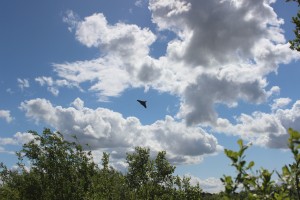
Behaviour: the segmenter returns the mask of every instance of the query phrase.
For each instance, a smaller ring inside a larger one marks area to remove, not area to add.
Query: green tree
[[[153,169],[153,163],[150,159],[150,150],[149,148],[135,147],[135,152],[131,154],[127,154],[127,158],[126,158],[128,165],[128,172],[126,176],[127,182],[130,188],[135,189],[139,189],[140,187],[149,183]]]
[[[202,191],[199,185],[191,185],[189,177],[181,177],[173,175],[176,166],[171,165],[167,159],[165,150],[158,153],[154,160],[150,158],[150,149],[140,147],[136,147],[134,153],[127,153],[128,173],[124,175],[109,165],[109,153],[103,153],[102,160],[102,168],[98,167],[94,162],[90,151],[85,151],[76,138],[73,142],[66,141],[60,132],[51,132],[50,129],[45,129],[41,135],[33,131],[29,131],[35,139],[24,145],[22,149],[17,154],[19,160],[17,170],[10,170],[2,163],[0,163],[0,200],[48,200],[67,199],[81,200],[85,199],[106,200],[120,199],[133,200],[139,199],[164,200],[174,199],[189,200],[197,200],[201,198]],[[29,162],[28,167],[24,164]]]
[[[92,178],[97,172],[97,167],[92,160],[91,152],[84,152],[82,146],[75,142],[70,142],[66,141],[60,132],[51,133],[50,129],[44,129],[42,135],[30,130],[35,139],[24,145],[21,151],[17,153],[19,161],[18,163],[19,171],[13,171],[9,170],[4,166],[1,167],[1,179],[3,187],[1,189],[1,193],[4,193],[12,191],[17,199],[51,199],[55,200],[68,199],[85,199],[93,187]],[[30,161],[30,170],[27,170],[23,160]]]
[[[201,198],[202,191],[198,183],[196,186],[191,185],[189,177],[185,177],[181,178],[178,176],[174,176],[175,167],[170,164],[166,157],[166,152],[164,151],[159,152],[154,160],[151,160],[150,155],[150,149],[148,148],[136,147],[134,152],[130,154],[127,154],[128,172],[126,176],[127,183],[131,191],[128,199],[170,199],[193,200],[197,200]]]
[[[126,185],[125,178],[122,174],[109,165],[109,159],[110,155],[109,154],[104,152],[102,158],[102,169],[97,172],[99,173],[95,176],[93,176],[93,181],[94,185],[93,190],[89,195],[89,199],[101,200],[122,199],[126,199],[126,195],[128,188]]]
[[[224,198],[227,199],[245,199],[243,198],[250,199],[274,199],[275,194],[274,189],[275,191],[275,182],[271,179],[273,172],[269,172],[268,170],[262,168],[257,172],[258,176],[252,173],[252,169],[254,165],[254,161],[250,161],[248,164],[245,158],[245,152],[249,147],[249,145],[244,145],[243,141],[238,139],[239,151],[234,151],[225,149],[225,153],[228,158],[232,161],[232,166],[236,169],[237,175],[233,178],[229,176],[224,175],[221,180],[225,186],[225,194]],[[236,193],[238,189],[240,189],[239,194]]]
[[[250,171],[254,165],[254,162],[252,161],[247,164],[244,153],[246,149],[248,149],[249,145],[244,145],[242,139],[238,140],[238,144],[240,149],[238,151],[234,151],[226,149],[224,151],[227,157],[231,159],[232,163],[231,165],[235,168],[237,172],[237,176],[233,180],[231,176],[228,176],[224,175],[224,177],[220,179],[224,183],[225,187],[225,191],[228,197],[230,197],[235,193],[239,186],[243,186],[243,188],[247,191],[249,191],[251,187],[255,184],[255,177],[248,173],[249,169]]]
[[[290,128],[288,131],[289,135],[288,144],[288,146],[291,151],[293,155],[294,161],[292,164],[286,165],[282,167],[282,173],[278,173],[279,178],[280,177],[282,184],[282,194],[285,196],[289,196],[289,198],[294,199],[300,199],[300,152],[299,154],[300,146],[300,133]]]
[[[300,10],[298,10],[298,12],[296,16],[292,17],[292,23],[296,24],[295,25],[294,34],[295,34],[295,38],[293,40],[289,41],[290,43],[290,48],[294,50],[300,51]],[[298,3],[298,8],[300,5],[300,0],[286,0],[286,2],[288,2],[293,1]]]
[[[172,166],[169,162],[166,157],[166,151],[165,151],[158,152],[158,153],[154,163],[154,172],[152,173],[152,177],[155,185],[156,184],[162,185],[166,187],[172,187],[173,185],[173,174],[175,170],[175,166]]]
[[[289,137],[288,142],[288,146],[293,155],[294,161],[292,164],[284,165],[281,173],[276,172],[281,182],[282,183],[277,184],[272,180],[272,176],[275,171],[270,172],[267,170],[262,168],[256,173],[259,175],[253,175],[250,170],[254,166],[254,162],[252,161],[246,164],[244,153],[248,146],[244,145],[242,140],[238,140],[238,142],[240,149],[236,151],[225,149],[226,156],[230,158],[232,162],[232,166],[236,167],[237,175],[234,179],[233,177],[224,175],[221,179],[225,186],[225,198],[230,199],[239,199],[243,198],[252,199],[274,199],[279,200],[292,199],[296,199],[300,200],[300,133],[290,128],[288,129]],[[240,187],[242,191],[239,194],[235,193],[238,187]]]

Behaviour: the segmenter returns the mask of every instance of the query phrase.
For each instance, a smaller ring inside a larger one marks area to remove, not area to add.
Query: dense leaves
[[[237,142],[239,149],[236,151],[225,149],[225,154],[231,161],[231,165],[236,169],[236,177],[224,175],[221,179],[225,187],[224,193],[215,194],[203,193],[199,184],[192,185],[190,177],[184,177],[174,176],[175,166],[171,165],[167,159],[165,151],[158,152],[155,158],[151,158],[149,148],[136,147],[134,152],[127,154],[128,171],[124,174],[116,170],[109,165],[109,153],[103,153],[101,165],[95,164],[90,151],[85,151],[74,136],[74,142],[66,141],[61,133],[57,132],[53,133],[49,129],[45,129],[41,135],[33,131],[29,132],[36,138],[24,145],[21,151],[17,152],[18,160],[17,169],[12,170],[7,168],[4,164],[0,162],[0,200],[8,199],[12,200],[16,199],[29,200],[67,199],[78,200],[84,199],[107,200],[120,199],[124,200],[139,199],[147,200],[168,199],[176,200],[213,199],[300,199],[300,133],[292,129],[288,130],[290,136],[288,140],[288,146],[294,157],[294,162],[282,167],[282,171],[277,173],[279,181],[275,182],[272,177],[274,173],[262,168],[253,173],[254,161],[247,162],[245,154],[250,145],[245,145],[241,139]]]
[[[0,165],[0,200],[4,199],[15,200],[13,199],[32,200],[56,200],[107,199],[195,199],[199,199],[201,195],[200,185],[192,186],[188,177],[179,177],[173,175],[175,167],[170,164],[167,159],[164,151],[158,153],[155,159],[150,159],[150,149],[138,147],[136,147],[134,152],[127,154],[128,171],[125,175],[119,172],[109,165],[109,154],[103,152],[102,161],[102,166],[95,165],[90,151],[85,151],[74,136],[74,142],[67,141],[60,132],[51,132],[50,129],[45,129],[41,135],[33,131],[29,132],[36,138],[28,143],[23,145],[22,151],[16,152],[19,160],[17,170],[10,170],[2,162]]]

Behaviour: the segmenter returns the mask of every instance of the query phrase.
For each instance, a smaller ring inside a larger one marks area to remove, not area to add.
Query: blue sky
[[[66,135],[75,134],[83,142],[92,145],[95,161],[100,161],[103,150],[110,153],[112,165],[121,170],[125,169],[124,157],[136,146],[149,146],[154,153],[165,149],[171,162],[177,166],[176,174],[192,176],[206,191],[219,191],[222,187],[219,178],[224,174],[234,174],[229,161],[224,155],[223,148],[237,149],[236,141],[240,138],[253,144],[247,153],[247,158],[256,162],[257,170],[261,167],[280,170],[283,165],[292,161],[290,152],[286,151],[287,128],[300,129],[299,60],[300,54],[289,49],[288,40],[293,38],[293,25],[290,18],[297,13],[297,5],[283,1],[261,0],[250,1],[244,0],[180,0],[139,0],[123,1],[119,0],[59,1],[26,1],[6,0],[0,2],[0,44],[0,90],[1,94],[0,115],[0,150],[1,160],[11,166],[17,161],[13,152],[19,149],[23,143],[31,139],[28,130],[42,131],[45,126],[60,131]],[[148,109],[144,108],[138,104],[137,99],[147,99]]]

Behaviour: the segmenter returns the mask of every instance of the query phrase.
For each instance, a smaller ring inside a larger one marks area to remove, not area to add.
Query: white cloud
[[[166,59],[171,59],[180,62],[184,62],[186,68],[198,68],[198,71],[193,71],[194,76],[189,75],[183,76],[183,80],[174,79],[178,82],[185,83],[186,88],[180,92],[181,101],[181,107],[178,117],[185,118],[188,125],[199,124],[215,124],[218,115],[215,109],[215,104],[225,104],[230,107],[238,105],[238,101],[241,100],[252,103],[261,103],[266,101],[268,97],[277,92],[279,88],[277,86],[268,91],[265,89],[267,85],[266,75],[272,72],[277,72],[278,64],[283,63],[288,63],[294,59],[299,59],[299,54],[290,50],[288,45],[285,40],[282,29],[280,27],[283,23],[283,19],[279,19],[271,6],[269,1],[239,1],[240,3],[229,1],[216,1],[218,0],[207,1],[191,0],[181,1],[175,6],[175,1],[171,0],[166,1],[150,0],[149,8],[152,12],[153,21],[163,30],[165,29],[173,31],[178,35],[178,39],[169,42],[166,55]]]
[[[278,98],[280,99],[275,99],[273,100],[273,104],[271,104],[271,109],[273,110],[277,110],[278,108],[282,108],[288,105],[292,100],[289,98]]]
[[[281,27],[283,20],[279,19],[268,1],[226,1],[183,0],[179,1],[169,0],[164,1],[149,0],[149,8],[152,13],[152,21],[158,26],[159,30],[171,30],[178,36],[174,39],[169,41],[167,45],[166,54],[156,59],[149,56],[149,49],[157,37],[148,29],[139,27],[135,25],[122,23],[110,24],[102,13],[97,13],[76,21],[75,32],[77,40],[88,47],[96,47],[100,49],[101,57],[90,61],[78,61],[73,63],[55,64],[54,67],[59,77],[80,84],[88,81],[91,85],[89,90],[98,94],[100,100],[106,100],[111,96],[120,96],[128,87],[139,87],[152,88],[164,92],[175,94],[181,98],[182,104],[179,116],[186,119],[187,124],[213,123],[218,116],[214,108],[215,104],[221,103],[230,106],[236,106],[239,100],[244,100],[253,103],[262,103],[275,91],[266,91],[267,81],[265,76],[271,72],[276,72],[279,63],[288,63],[292,60],[299,58],[298,54],[290,50],[286,42]]]
[[[138,7],[142,7],[143,5],[143,0],[136,0],[134,4],[134,5]]]
[[[146,28],[142,29],[135,25],[126,24],[122,23],[118,23],[114,25],[109,25],[104,15],[100,13],[87,17],[82,21],[78,23],[76,31],[76,37],[80,42],[88,47],[100,47],[102,52],[105,53],[113,54],[120,57],[130,59],[135,58],[139,56],[145,57],[149,52],[149,46],[154,42],[156,38],[154,34]]]
[[[219,103],[225,104],[229,106],[237,104],[237,100],[242,99],[246,100],[253,103],[260,103],[266,100],[268,93],[264,90],[265,84],[264,80],[260,80],[255,77],[251,78],[254,80],[237,80],[240,78],[233,78],[229,75],[219,76],[219,77],[214,74],[203,74],[198,77],[196,84],[190,84],[186,89],[183,98],[183,102],[181,106],[179,116],[185,118],[188,125],[191,125],[201,123],[205,123],[214,124],[218,116],[214,108],[214,104]]]
[[[287,132],[287,128],[292,128],[296,130],[300,130],[300,101],[296,101],[293,106],[289,109],[284,109],[278,108],[271,113],[270,114],[257,111],[250,115],[242,114],[237,118],[237,123],[235,124],[230,123],[228,120],[219,118],[217,121],[216,131],[237,135],[246,140],[251,141],[255,144],[268,147],[275,148],[287,148],[287,140],[289,136]]]
[[[156,39],[155,35],[147,28],[142,29],[135,25],[120,23],[112,25],[109,24],[103,14],[99,13],[91,16],[87,17],[82,21],[77,21],[76,32],[76,37],[80,42],[88,47],[96,47],[100,49],[101,54],[100,58],[88,61],[79,61],[72,63],[54,64],[55,70],[61,78],[64,78],[65,80],[80,84],[84,82],[90,82],[91,84],[89,90],[92,91],[97,92],[100,100],[105,100],[111,96],[119,96],[127,87],[138,87],[142,86],[141,82],[147,82],[152,81],[157,78],[160,74],[157,66],[152,64],[152,60],[148,55],[150,46]]]
[[[261,55],[257,52],[259,48],[265,50],[267,45],[271,48],[268,53],[275,54],[274,48],[278,47],[277,44],[273,45],[268,44],[262,44],[262,40],[280,43],[285,43],[284,37],[282,31],[279,27],[284,21],[277,18],[277,15],[266,1],[242,1],[241,6],[236,6],[229,1],[222,1],[214,0],[210,1],[200,0],[187,0],[178,1],[170,0],[164,1],[154,0],[150,0],[149,7],[152,12],[153,21],[158,25],[160,29],[166,29],[175,31],[179,35],[182,40],[181,48],[177,48],[174,52],[180,60],[182,59],[194,66],[200,65],[204,67],[218,67],[219,64],[223,65],[229,63],[238,61],[245,58],[256,59],[256,57]],[[289,56],[281,51],[279,59],[285,56]],[[287,50],[289,48],[283,47]]]
[[[67,10],[65,14],[67,15],[64,17],[63,18],[63,22],[67,23],[69,25],[68,30],[71,32],[75,29],[78,24],[78,22],[80,19],[78,15],[71,10]]]
[[[189,174],[188,174],[184,176],[189,177],[192,179],[190,180],[192,185],[197,185],[197,183],[199,183],[201,190],[202,188],[204,192],[213,193],[218,193],[222,191],[224,191],[224,186],[220,179],[218,178],[211,177],[206,179],[201,179],[198,177],[193,176]]]
[[[29,80],[27,79],[22,79],[18,78],[17,80],[19,88],[21,88],[22,92],[25,88],[29,88],[30,87]]]
[[[33,140],[34,138],[34,136],[30,133],[27,132],[21,133],[22,132],[18,132],[14,134],[13,137],[0,137],[0,153],[16,154],[15,153],[15,151],[10,150],[6,150],[5,146],[12,145],[19,146],[29,142]]]
[[[283,143],[286,138],[286,128],[288,124],[295,125],[292,118],[280,116],[281,108],[288,104],[288,100],[278,100],[272,104],[272,114],[255,112],[251,115],[241,114],[235,125],[224,119],[220,118],[215,108],[217,104],[223,104],[229,107],[238,107],[240,101],[253,104],[259,104],[267,102],[272,95],[279,94],[280,88],[276,86],[268,85],[268,74],[277,72],[279,64],[286,64],[300,57],[298,53],[290,50],[289,45],[285,40],[281,26],[284,22],[277,15],[271,6],[272,1],[262,0],[249,1],[245,0],[236,1],[226,0],[178,0],[149,0],[149,8],[152,14],[152,22],[157,26],[159,31],[164,30],[172,31],[176,36],[167,42],[165,55],[156,58],[150,57],[150,48],[158,37],[150,29],[138,27],[137,25],[121,23],[110,24],[102,13],[96,13],[81,20],[72,13],[68,14],[64,20],[70,24],[75,33],[76,39],[89,48],[98,48],[100,52],[100,57],[91,60],[60,63],[54,64],[54,69],[60,80],[79,85],[88,82],[88,91],[97,93],[99,100],[107,101],[109,97],[121,95],[126,89],[144,87],[176,95],[182,101],[177,117],[181,122],[172,121],[171,125],[178,123],[186,129],[193,128],[193,125],[204,125],[217,126],[216,130],[232,134],[241,133],[243,138],[254,141],[258,144],[273,147],[284,147]],[[92,138],[120,137],[123,142],[116,140],[117,146],[121,144],[127,147],[131,143],[124,135],[114,136],[111,132],[111,121],[118,119],[116,123],[122,122],[119,132],[125,131],[121,128],[128,128],[130,123],[134,123],[135,129],[146,131],[152,130],[150,144],[145,144],[159,149],[163,143],[154,144],[155,137],[152,133],[162,131],[155,128],[157,123],[162,123],[163,131],[167,131],[166,125],[171,121],[168,116],[163,122],[158,121],[150,126],[142,126],[137,118],[124,118],[115,113],[112,118],[99,118],[105,128],[99,134],[97,124],[93,125],[73,117],[77,112],[103,112],[110,116],[113,112],[103,109],[89,110],[79,101],[69,108],[58,108],[43,100],[23,102],[22,106],[27,107],[26,114],[35,120],[46,122],[54,127],[69,131],[82,131]],[[69,118],[77,126],[71,127],[66,127],[59,122],[64,120],[52,116],[57,112],[62,112],[61,117]],[[51,85],[44,79],[39,79],[40,84]],[[57,87],[51,86],[53,94],[58,94]],[[38,103],[40,108],[30,107],[30,103],[34,105]],[[182,125],[181,121],[185,121],[188,127]],[[41,114],[33,109],[41,110]],[[176,152],[174,148],[170,152]],[[141,138],[147,137],[142,134]],[[294,112],[290,115],[295,116]]]
[[[17,132],[14,136],[14,138],[18,143],[19,144],[24,144],[29,142],[34,139],[34,136],[30,133],[26,132],[22,133],[21,132]]]
[[[11,115],[9,110],[0,110],[0,118],[4,118],[2,119],[6,120],[7,123],[10,123],[13,119],[13,117]]]
[[[68,81],[64,79],[53,80],[53,78],[52,77],[48,77],[42,76],[43,77],[39,77],[35,78],[35,81],[39,83],[42,86],[47,86],[47,90],[55,96],[58,96],[59,94],[59,87],[66,87],[71,88],[75,87],[79,89],[80,90],[82,90],[78,85],[77,83],[69,81],[68,79]]]
[[[183,123],[176,121],[171,116],[166,116],[165,120],[159,120],[150,125],[142,125],[138,119],[134,117],[123,118],[122,114],[103,108],[91,109],[84,106],[84,102],[78,98],[71,104],[75,107],[64,108],[59,106],[54,107],[50,102],[44,99],[33,99],[28,101],[22,102],[20,107],[25,113],[27,117],[32,119],[37,122],[44,122],[47,126],[51,126],[60,131],[68,136],[75,133],[82,143],[88,143],[94,149],[105,149],[112,153],[112,157],[117,160],[126,156],[125,152],[132,150],[133,147],[140,146],[150,147],[152,151],[157,152],[163,150],[167,150],[170,160],[174,163],[194,163],[202,160],[203,155],[210,154],[220,151],[223,148],[219,146],[215,137],[207,133],[200,128],[192,127],[188,127]]]
[[[12,138],[0,138],[0,145],[15,145],[18,143]]]
[[[22,144],[21,145],[29,142],[34,139],[33,135],[29,133],[25,132],[26,133],[17,132],[14,136],[9,138],[10,137],[4,138],[0,138],[0,145],[18,145]]]

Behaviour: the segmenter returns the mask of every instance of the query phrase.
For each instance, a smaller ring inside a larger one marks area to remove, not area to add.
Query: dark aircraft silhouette
[[[140,100],[136,100],[144,107],[147,108],[146,103],[147,101]]]

